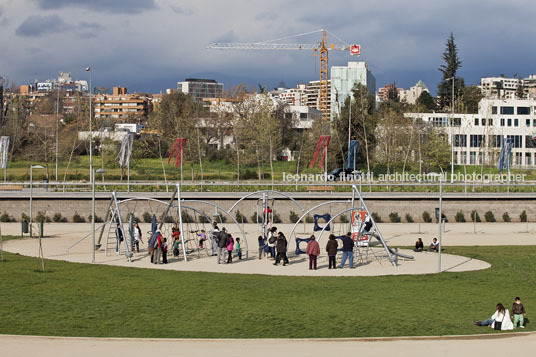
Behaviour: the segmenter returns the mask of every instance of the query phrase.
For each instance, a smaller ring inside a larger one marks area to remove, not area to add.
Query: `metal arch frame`
[[[381,235],[381,234],[374,223],[376,230],[379,234],[373,235],[376,239],[378,239],[384,248],[388,256],[389,261],[396,267],[397,265],[396,261],[393,257],[389,248]],[[329,224],[336,218],[342,214],[353,210],[357,208],[353,207],[341,211],[331,218],[323,228],[320,232],[320,233],[317,240],[319,243],[321,238],[325,230],[325,227]]]
[[[229,216],[239,229],[242,235],[243,241],[245,242],[246,254],[246,261],[248,258],[248,246],[247,239],[245,233],[236,219],[230,213],[230,211],[228,211],[216,204],[211,202],[200,200],[186,200],[182,199],[181,201],[187,203],[194,202],[206,204],[213,207],[217,207],[216,208]]]
[[[305,217],[311,212],[315,210],[320,207],[330,204],[343,203],[352,203],[352,200],[348,199],[350,200],[344,201],[339,201],[341,200],[335,201],[330,201],[321,203],[311,208],[302,215],[294,225],[289,235],[289,239],[292,238],[293,233],[296,239],[296,235],[295,230],[300,222]]]
[[[232,207],[228,210],[229,215],[237,205],[242,201],[247,198],[257,194],[268,193],[272,193],[280,195],[285,197],[289,199],[298,206],[299,209],[303,212],[306,210],[293,198],[289,195],[279,191],[271,190],[260,190],[262,191],[258,191],[250,193],[244,196],[234,203]]]

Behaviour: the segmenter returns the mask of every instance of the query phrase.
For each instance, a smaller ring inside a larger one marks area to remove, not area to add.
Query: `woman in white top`
[[[495,329],[497,323],[500,323],[500,329],[498,325],[496,330],[512,330],[513,326],[508,309],[505,309],[501,303],[496,304],[496,310],[494,314],[488,319],[483,321],[477,322],[479,321],[473,321],[474,324],[478,326],[490,326],[490,328]]]

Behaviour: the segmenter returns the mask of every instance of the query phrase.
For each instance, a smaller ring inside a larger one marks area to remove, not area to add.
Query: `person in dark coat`
[[[353,269],[353,260],[354,254],[353,250],[355,245],[354,242],[351,237],[351,233],[350,232],[345,236],[344,236],[342,240],[343,242],[343,254],[342,256],[340,268],[343,268],[345,264],[347,259],[349,260],[349,267]]]
[[[328,242],[326,246],[326,251],[328,255],[329,265],[329,269],[336,269],[336,259],[338,244],[334,235],[332,233],[329,237],[329,238]]]
[[[226,262],[226,257],[227,247],[229,240],[229,236],[227,233],[225,228],[221,228],[223,229],[218,233],[217,240],[218,248],[217,253],[218,257],[218,264]]]
[[[418,238],[418,239],[415,244],[415,247],[414,252],[423,252],[424,247],[423,242],[421,238]]]
[[[274,265],[278,265],[281,259],[283,260],[283,266],[288,265],[289,261],[286,254],[287,248],[287,243],[288,245],[286,238],[282,232],[279,232],[276,244],[276,249],[277,253],[276,258]]]

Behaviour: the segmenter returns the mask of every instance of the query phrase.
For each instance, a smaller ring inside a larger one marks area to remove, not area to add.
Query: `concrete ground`
[[[306,255],[294,255],[295,241],[290,238],[289,251],[290,264],[286,266],[273,266],[273,260],[265,258],[258,260],[257,243],[258,229],[256,225],[249,224],[243,227],[249,244],[247,254],[249,259],[239,260],[235,256],[232,264],[218,264],[216,257],[208,256],[206,251],[196,252],[187,255],[187,263],[182,254],[177,258],[170,256],[166,265],[156,265],[150,263],[146,244],[142,244],[140,253],[135,253],[130,263],[123,254],[115,254],[115,238],[110,239],[108,253],[104,248],[106,240],[102,241],[103,247],[95,253],[95,263],[108,265],[175,270],[256,274],[306,276],[364,276],[438,273],[438,254],[429,252],[415,253],[410,250],[400,250],[401,253],[413,256],[414,260],[398,259],[398,266],[393,266],[386,257],[386,251],[380,247],[371,248],[356,259],[355,269],[328,269],[327,256],[323,248],[318,261],[318,270],[308,270],[308,260]],[[91,248],[90,224],[58,223],[45,226],[46,238],[42,239],[44,258],[88,263],[92,261]],[[448,253],[448,245],[503,244],[507,233],[498,233],[513,228],[499,224],[483,235],[484,225],[477,233],[467,232],[473,226],[452,224],[447,227],[443,244],[446,253]],[[434,225],[424,225],[420,227],[421,234],[417,234],[419,226],[410,224],[385,224],[380,227],[389,245],[412,245],[417,237],[422,237],[426,246],[434,235]],[[474,259],[449,254],[441,254],[441,271],[463,271],[485,269],[489,267],[488,263]],[[18,240],[12,240],[5,243],[5,250],[29,256],[38,256],[38,239],[25,238]],[[11,223],[2,225],[2,233],[7,234],[17,234],[21,224]],[[516,240],[516,244],[529,244],[531,234],[519,234],[520,238]],[[313,228],[300,226],[297,232],[298,236],[306,237]],[[280,224],[277,228],[289,235],[293,226],[289,224]],[[226,226],[235,238],[241,236],[239,229],[230,225]],[[326,247],[327,233],[321,237],[317,234],[321,248]],[[142,232],[150,231],[150,224],[141,224]],[[335,227],[336,234],[342,234],[344,227]],[[73,244],[85,237],[78,245]],[[126,252],[123,245],[120,252]],[[144,233],[145,239],[149,235]]]
[[[343,354],[386,356],[398,355],[405,356],[454,356],[475,354],[482,355],[503,355],[511,352],[528,355],[536,348],[536,334],[520,332],[477,336],[455,337],[389,338],[337,340],[177,340],[69,338],[13,336],[0,336],[0,351],[7,356],[93,356],[115,356],[119,355],[145,356],[151,353],[197,356],[215,355],[228,356],[261,356],[284,355],[303,356]],[[244,225],[249,245],[249,260],[227,265],[218,265],[212,256],[192,254],[188,262],[171,259],[168,265],[151,265],[145,252],[135,254],[133,261],[129,263],[123,255],[118,255],[111,251],[106,257],[103,248],[96,253],[96,263],[103,264],[150,268],[258,274],[289,275],[370,275],[433,273],[438,270],[438,256],[434,253],[403,252],[414,255],[415,260],[399,260],[400,266],[395,268],[385,259],[378,261],[372,258],[353,269],[328,270],[325,255],[320,258],[318,271],[308,271],[304,256],[291,256],[291,265],[274,267],[269,260],[256,260],[256,238],[259,229],[254,225]],[[449,246],[462,245],[533,245],[536,241],[534,223],[467,223],[463,224],[447,223],[441,238],[446,252]],[[91,262],[91,240],[89,224],[61,224],[46,224],[43,245],[45,258],[81,262]],[[428,245],[432,238],[440,236],[437,224],[380,224],[380,229],[390,246],[411,246],[419,236]],[[489,268],[489,263],[447,254],[442,254],[442,270],[457,271]],[[4,242],[4,250],[32,256],[38,256],[38,239],[25,239]],[[2,223],[1,228],[4,235],[20,235],[20,223]],[[310,234],[312,227],[300,225],[297,231],[299,237]],[[227,227],[235,237],[240,236],[237,228],[228,223]],[[288,236],[293,225],[277,225]],[[67,253],[67,248],[85,236],[87,237]],[[345,226],[335,227],[336,234],[343,234]],[[150,226],[143,224],[142,228],[145,239]],[[320,246],[324,248],[327,236],[320,237]],[[381,249],[375,247],[374,252],[378,255],[383,254]],[[294,250],[295,246],[291,239],[289,250]]]

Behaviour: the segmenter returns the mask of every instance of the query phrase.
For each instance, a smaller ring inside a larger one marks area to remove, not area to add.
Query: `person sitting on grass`
[[[433,238],[433,240],[429,247],[429,251],[432,252],[439,252],[439,242],[438,244],[437,238]]]
[[[424,247],[423,243],[422,238],[418,238],[417,242],[415,243],[415,247],[414,252],[423,252]]]
[[[479,326],[488,326],[493,329],[498,330],[513,330],[513,324],[510,319],[510,315],[508,309],[505,309],[501,303],[496,304],[496,310],[494,314],[489,319],[482,321],[473,321],[473,324]]]

